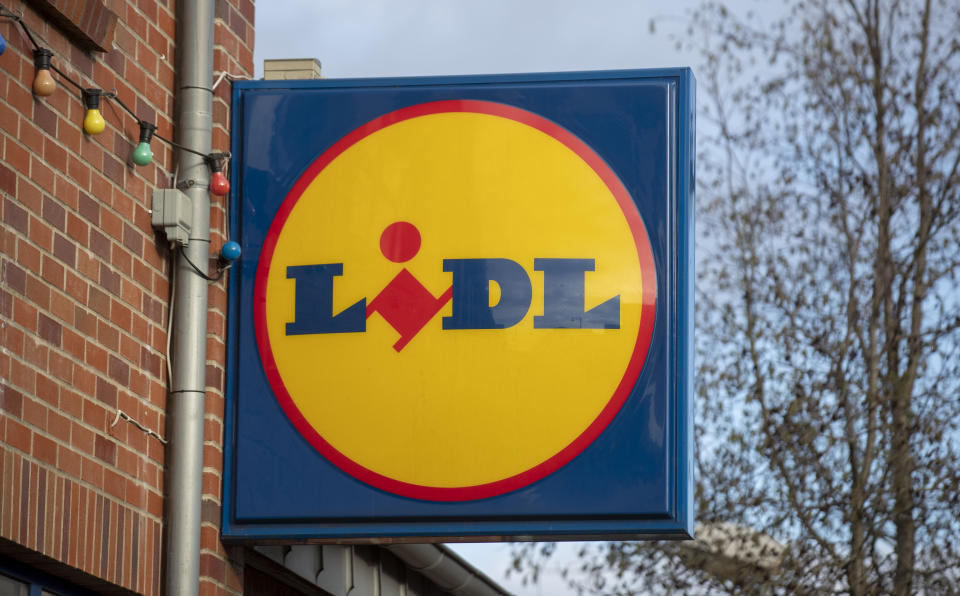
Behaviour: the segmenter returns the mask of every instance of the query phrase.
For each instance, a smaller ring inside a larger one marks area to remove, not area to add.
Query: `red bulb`
[[[222,172],[217,171],[212,173],[209,188],[210,192],[218,196],[226,196],[230,190],[230,184],[226,177]]]

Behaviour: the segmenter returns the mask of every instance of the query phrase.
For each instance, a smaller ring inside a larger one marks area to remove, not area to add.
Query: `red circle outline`
[[[504,494],[531,484],[551,474],[575,458],[603,432],[627,400],[641,372],[651,341],[656,311],[657,282],[650,242],[640,214],[623,184],[602,158],[574,134],[557,124],[528,111],[501,103],[476,100],[445,100],[418,104],[385,114],[357,128],[339,140],[316,159],[298,179],[279,208],[265,238],[256,274],[254,293],[254,316],[255,334],[265,373],[280,405],[297,430],[326,458],[344,472],[365,483],[393,494],[424,500],[454,502],[480,499]],[[449,112],[466,112],[498,116],[519,122],[551,136],[573,151],[597,173],[615,197],[633,234],[641,267],[643,300],[636,344],[623,376],[607,404],[594,420],[576,439],[544,462],[516,475],[484,484],[460,487],[434,487],[404,482],[369,470],[341,453],[323,438],[301,413],[284,385],[271,349],[266,322],[266,285],[278,237],[295,205],[316,176],[337,157],[354,144],[375,132],[402,121],[422,116]]]

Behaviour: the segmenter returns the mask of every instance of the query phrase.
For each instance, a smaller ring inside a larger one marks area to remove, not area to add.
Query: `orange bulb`
[[[56,83],[53,78],[50,71],[50,64],[52,53],[50,50],[43,48],[34,50],[34,59],[36,71],[35,77],[32,88],[34,93],[38,96],[46,97],[52,95],[56,89]]]
[[[34,93],[38,96],[46,97],[52,95],[56,89],[56,84],[48,69],[41,69],[37,71],[32,88]]]

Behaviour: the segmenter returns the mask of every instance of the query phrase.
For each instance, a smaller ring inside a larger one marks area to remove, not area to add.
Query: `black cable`
[[[203,157],[209,162],[216,159],[230,158],[229,152],[221,153],[203,153],[175,142],[155,132],[152,136],[178,149]],[[34,37],[30,29],[19,15],[10,11],[0,5],[0,17],[8,18],[18,23],[36,49],[42,49]],[[103,92],[102,96],[114,101],[135,119],[138,125],[145,122],[114,93]],[[83,93],[87,89],[51,63],[50,68],[67,82],[75,87]]]
[[[61,78],[62,78],[77,88],[82,92],[86,89],[80,84],[72,80],[71,78],[58,68],[52,64],[50,66],[51,70],[52,70],[59,74]]]
[[[36,49],[40,49],[40,45],[38,44],[36,40],[33,36],[31,31],[19,16],[16,19],[16,20],[26,34],[29,39]]]
[[[135,119],[138,125],[144,122],[143,120],[139,118],[135,112],[130,108],[114,93],[110,92],[111,93],[104,93],[103,96],[115,102]]]
[[[211,155],[210,154],[206,154],[195,150],[177,143],[162,136],[154,132],[154,137],[159,139],[162,141],[167,143],[172,146],[185,151],[207,158]]]
[[[218,267],[218,273],[216,277],[210,276],[199,269],[189,258],[186,252],[181,249],[180,251],[184,259],[199,276],[212,283],[219,281],[223,276],[226,270],[230,268],[229,264],[223,267]]]
[[[103,96],[115,102],[119,105],[136,120],[138,125],[144,122],[141,118],[114,93],[104,93]],[[215,154],[205,154],[182,145],[167,139],[154,131],[153,137],[169,144],[174,147],[206,158],[213,156]]]

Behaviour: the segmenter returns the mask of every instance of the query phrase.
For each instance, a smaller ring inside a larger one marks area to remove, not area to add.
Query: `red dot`
[[[420,248],[421,238],[418,229],[411,223],[400,221],[389,225],[382,234],[380,240],[380,248],[385,257],[391,261],[401,263],[409,260],[417,254]]]

